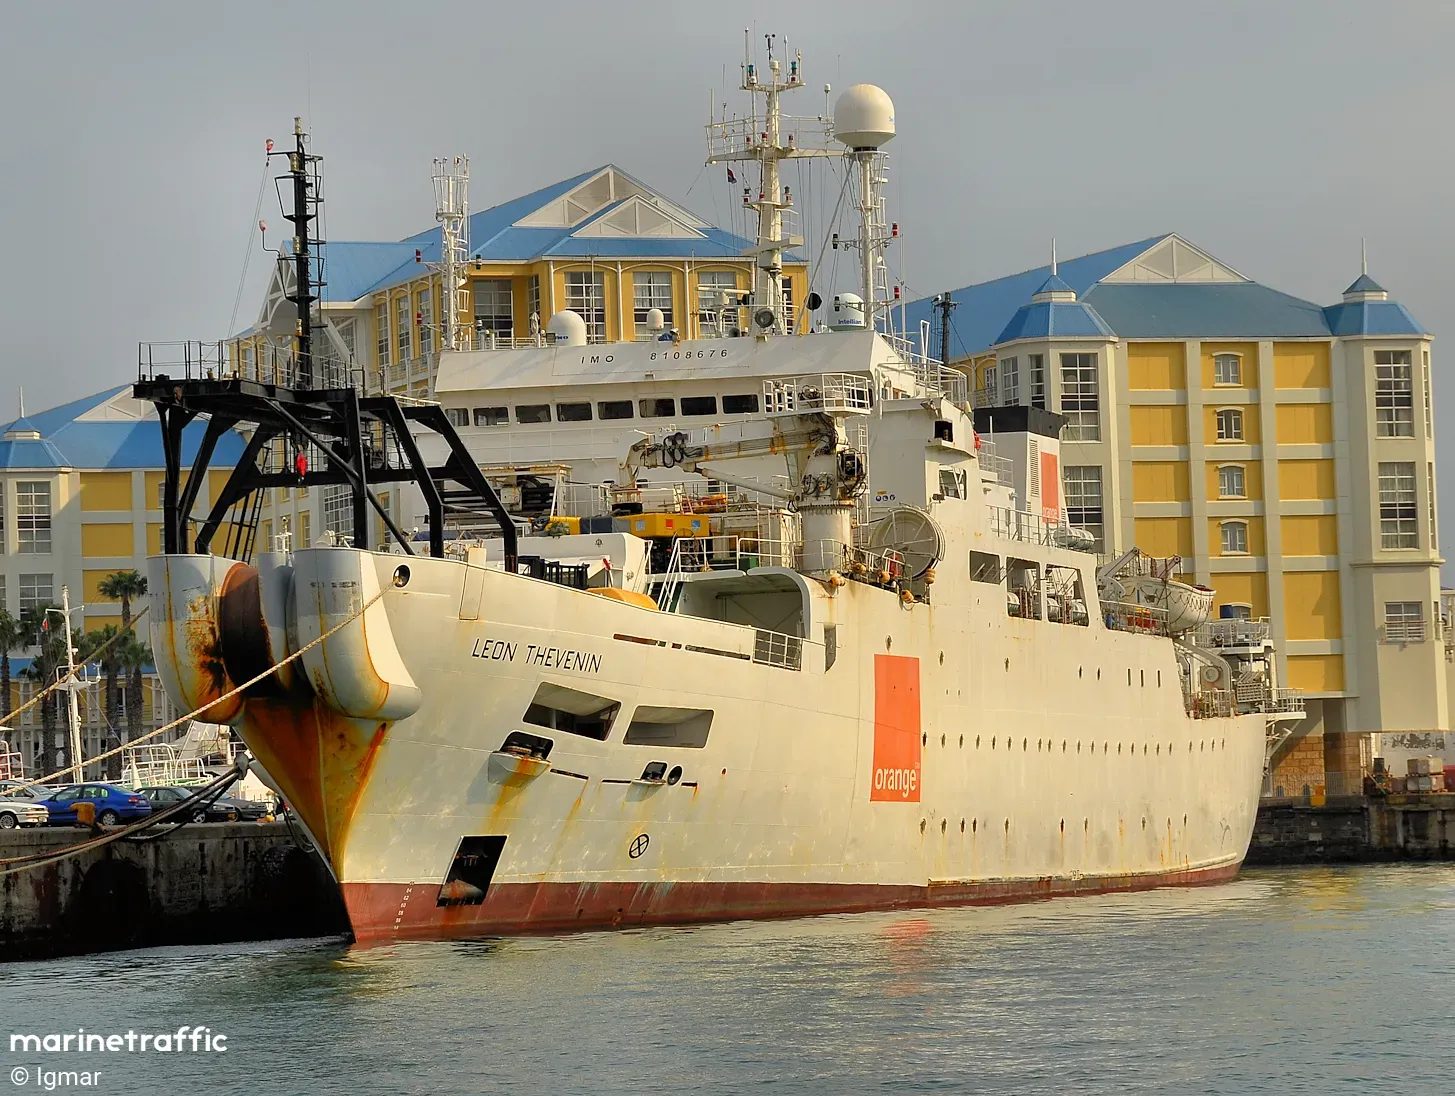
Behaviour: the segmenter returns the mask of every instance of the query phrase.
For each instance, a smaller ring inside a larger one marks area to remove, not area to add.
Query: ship
[[[762,168],[757,281],[737,337],[621,345],[614,352],[626,375],[657,360],[713,361],[755,397],[750,411],[701,426],[622,438],[609,479],[554,492],[545,524],[523,521],[511,490],[465,443],[442,406],[329,383],[312,351],[312,223],[318,213],[318,163],[299,124],[281,178],[292,192],[296,367],[272,383],[147,361],[134,392],[155,404],[166,440],[200,417],[210,441],[235,428],[248,437],[245,454],[201,522],[190,519],[207,458],[185,468],[169,444],[162,553],[148,560],[152,649],[171,700],[200,719],[234,728],[334,872],[358,941],[569,930],[1009,901],[1223,881],[1237,874],[1250,840],[1270,742],[1302,712],[1298,694],[1277,687],[1274,655],[1263,634],[1231,635],[1209,618],[1213,592],[1182,581],[1177,560],[1099,556],[1060,505],[1059,415],[1039,408],[975,409],[967,379],[894,330],[883,278],[883,146],[894,134],[893,104],[880,88],[858,84],[839,95],[830,126],[858,182],[860,285],[835,296],[827,331],[804,337],[785,324],[778,271],[785,245],[777,161],[803,149],[779,133],[778,95],[802,86],[800,59],[771,56],[765,67],[744,58],[743,88],[768,100],[734,151]],[[322,485],[346,490],[354,535],[313,544],[257,543],[257,513],[267,490]],[[530,358],[567,364],[589,352],[577,316],[557,314]],[[377,501],[377,486],[414,492],[421,525],[406,532]],[[370,546],[374,514],[390,528],[389,544]]]

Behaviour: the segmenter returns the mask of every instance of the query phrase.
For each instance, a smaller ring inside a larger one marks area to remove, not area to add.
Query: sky
[[[0,112],[7,150],[0,176],[0,320],[0,408],[13,407],[21,387],[32,410],[132,379],[139,341],[221,338],[255,318],[268,265],[254,225],[266,137],[283,142],[301,113],[325,162],[327,233],[335,239],[394,239],[432,225],[431,158],[463,152],[471,158],[471,206],[476,210],[610,161],[712,221],[728,222],[732,196],[718,169],[702,170],[708,96],[736,81],[744,31],[777,33],[804,52],[806,89],[788,109],[816,114],[823,84],[879,83],[894,97],[899,132],[891,152],[890,215],[903,226],[899,273],[914,297],[1043,264],[1053,236],[1063,257],[1175,230],[1252,279],[1327,305],[1359,272],[1360,238],[1367,238],[1370,272],[1434,334],[1438,419],[1455,413],[1455,393],[1440,400],[1455,226],[1445,207],[1455,164],[1448,110],[1455,99],[1455,4],[1365,0],[960,2],[631,3],[289,2],[0,2]],[[274,230],[283,224],[269,184],[262,211]],[[1441,459],[1444,483],[1455,483],[1455,445]]]

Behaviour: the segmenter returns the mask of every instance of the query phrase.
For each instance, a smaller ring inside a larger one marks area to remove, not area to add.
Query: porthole
[[[1121,755],[1122,751],[1122,745],[1119,741],[1118,746],[1118,755]]]
[[[947,828],[947,819],[942,819],[941,824],[941,828],[942,834],[946,832]]]
[[[945,734],[942,733],[941,742],[942,748],[946,746],[947,739]]]
[[[400,565],[394,570],[392,578],[392,584],[397,588],[401,588],[407,585],[411,578],[410,568],[406,565]]]
[[[920,831],[922,835],[926,832],[927,826],[927,819],[922,819],[919,826]]]
[[[1096,677],[1099,682],[1102,676],[1102,672],[1100,668],[1098,668]]]
[[[1007,656],[1004,661],[1004,668],[1008,673],[1010,666],[1010,660]]]
[[[1064,818],[1060,820],[1060,832],[1064,834],[1065,830],[1065,822]]]
[[[1147,820],[1144,815],[1141,820],[1141,826],[1144,831],[1147,826]]]
[[[963,749],[965,742],[965,737],[962,733],[959,737],[959,747]]]
[[[922,746],[927,746],[927,731],[922,734]]]
[[[674,766],[668,773],[666,778],[668,785],[673,786],[677,785],[682,779],[683,773],[681,766]]]
[[[1028,737],[1023,738],[1023,751],[1028,751]]]
[[[1010,820],[1007,818],[1004,823],[1004,829],[1007,835],[1010,827]]]
[[[892,636],[886,636],[885,647],[886,651],[892,649]]]
[[[981,742],[981,736],[977,735],[975,739],[975,748],[979,749]]]
[[[960,822],[960,831],[963,835],[966,827],[965,819],[962,818]]]
[[[993,736],[991,745],[994,750],[997,745],[997,741],[998,741],[997,737]]]
[[[1084,673],[1084,667],[1078,667],[1078,679],[1082,678]]]
[[[972,834],[978,831],[978,819],[972,820],[971,824]]]

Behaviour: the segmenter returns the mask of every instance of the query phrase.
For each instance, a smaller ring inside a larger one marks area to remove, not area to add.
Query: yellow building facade
[[[1279,684],[1306,692],[1309,716],[1274,757],[1269,793],[1356,792],[1378,735],[1442,734],[1449,726],[1439,565],[1429,334],[1365,273],[1347,289],[1338,305],[1322,307],[1256,284],[1181,238],[1168,235],[955,292],[959,357],[973,373],[980,402],[1038,404],[1068,417],[1061,444],[1068,520],[1091,531],[1107,554],[1135,547],[1154,557],[1180,557],[1180,574],[1216,590],[1215,615],[1264,621],[1276,650]],[[966,309],[979,307],[975,324],[962,323]]]

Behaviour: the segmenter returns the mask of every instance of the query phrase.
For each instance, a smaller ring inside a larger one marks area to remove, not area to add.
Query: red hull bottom
[[[477,905],[438,905],[440,888],[437,884],[345,883],[341,888],[355,937],[360,943],[403,938],[440,939],[829,914],[1003,903],[1225,882],[1238,874],[1239,862],[1212,867],[1143,874],[916,886],[861,884],[776,883],[511,883],[490,885],[485,901]]]

